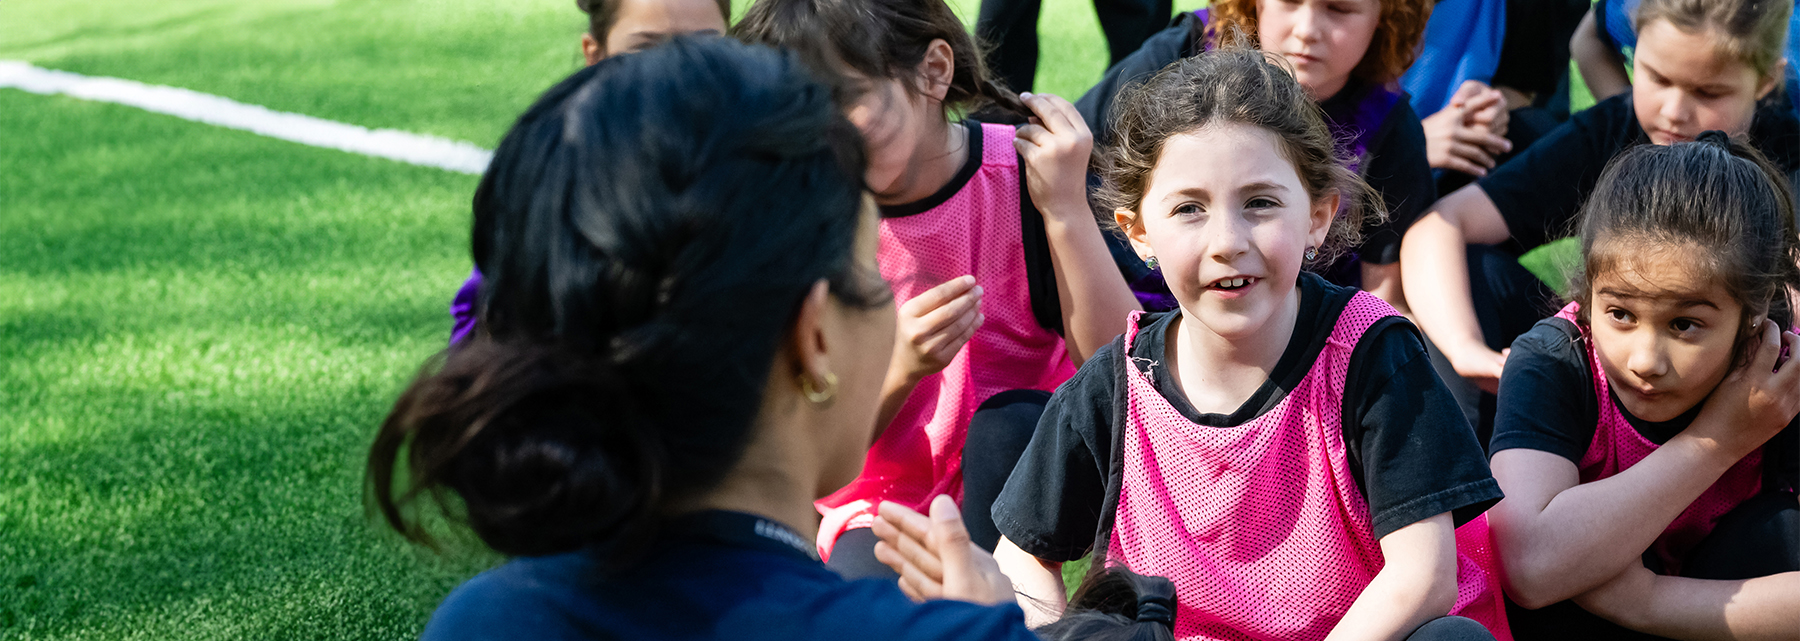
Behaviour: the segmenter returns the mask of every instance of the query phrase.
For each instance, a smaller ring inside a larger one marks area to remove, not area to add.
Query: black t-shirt
[[[1436,185],[1432,178],[1422,124],[1403,94],[1383,121],[1381,127],[1371,135],[1361,172],[1366,181],[1379,193],[1389,214],[1387,222],[1364,227],[1364,241],[1357,251],[1360,260],[1373,264],[1390,264],[1398,261],[1400,241],[1405,232],[1437,198]],[[1169,27],[1147,39],[1139,49],[1107,70],[1102,79],[1074,104],[1093,133],[1096,146],[1110,142],[1111,109],[1120,91],[1131,85],[1141,83],[1171,63],[1183,57],[1190,57],[1204,52],[1204,25],[1193,13],[1183,13]],[[1353,77],[1347,87],[1319,105],[1329,114],[1353,112],[1337,104],[1360,98],[1368,88],[1367,84]]]
[[[1380,537],[1434,515],[1452,511],[1459,524],[1483,512],[1502,496],[1457,404],[1433,370],[1417,329],[1402,317],[1377,321],[1358,343],[1349,364],[1344,401],[1344,429],[1350,469],[1370,507],[1375,536]],[[1082,557],[1095,541],[1110,497],[1119,491],[1109,485],[1115,463],[1114,403],[1120,364],[1118,341],[1102,348],[1051,397],[1034,436],[991,511],[1001,533],[1029,553],[1047,560],[1066,561]],[[1268,380],[1232,414],[1200,414],[1193,409],[1167,368],[1155,366],[1165,359],[1166,333],[1179,311],[1146,317],[1131,354],[1135,366],[1151,375],[1155,387],[1177,410],[1199,426],[1238,426],[1272,410],[1309,371],[1354,290],[1334,285],[1305,272],[1299,282],[1301,304],[1293,335]]]
[[[1555,93],[1569,65],[1569,41],[1576,27],[1590,7],[1590,0],[1507,0],[1506,5],[1506,22],[1499,62],[1490,83],[1494,86],[1506,86],[1544,96]]]
[[[1025,175],[1026,167],[1022,159],[1018,162],[1020,193],[1020,211],[1027,279],[1033,315],[1041,327],[1060,334],[1064,332],[1059,294],[1044,221],[1031,199]],[[926,198],[908,203],[878,206],[881,218],[896,218],[920,214],[939,206],[953,197],[965,187],[982,165],[984,138],[981,122],[965,119],[962,124],[969,129],[968,155],[963,165],[947,184]]]
[[[1529,249],[1575,233],[1573,225],[1580,206],[1596,184],[1603,169],[1616,154],[1631,146],[1650,143],[1633,110],[1630,92],[1603,101],[1575,115],[1477,183],[1496,206],[1520,250]],[[1757,108],[1749,133],[1749,141],[1790,178],[1800,167],[1800,121],[1778,101],[1766,101]]]
[[[1600,403],[1593,391],[1593,380],[1585,342],[1578,327],[1564,318],[1543,319],[1514,341],[1501,382],[1491,451],[1521,448],[1553,453],[1578,465],[1591,444],[1599,418]],[[1800,417],[1765,447],[1765,488],[1791,490],[1800,485]],[[1703,403],[1666,422],[1650,422],[1635,417],[1610,393],[1607,402],[1614,404],[1634,430],[1650,442],[1661,445],[1688,427],[1701,411]]]

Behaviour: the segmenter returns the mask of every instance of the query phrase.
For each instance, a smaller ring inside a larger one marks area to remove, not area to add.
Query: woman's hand
[[[1013,144],[1025,162],[1028,191],[1033,202],[1041,213],[1047,217],[1079,216],[1093,218],[1086,197],[1087,172],[1092,148],[1092,135],[1078,111],[1067,101],[1053,94],[1021,94],[1022,101],[1035,115],[1029,124],[1019,127]]]
[[[1504,94],[1478,81],[1465,81],[1452,98],[1449,106],[1421,120],[1426,134],[1428,162],[1432,168],[1453,170],[1480,177],[1496,165],[1495,157],[1511,151],[1512,145],[1504,136],[1509,121]]]
[[[981,311],[981,302],[984,292],[972,276],[963,276],[938,285],[909,300],[898,308],[898,324],[892,369],[913,384],[946,368],[985,320],[985,316]]]
[[[1010,579],[1000,571],[994,557],[971,541],[955,503],[948,495],[940,495],[931,502],[929,518],[899,504],[883,502],[871,529],[880,539],[874,550],[877,558],[900,573],[899,587],[913,600],[950,599],[988,605],[1014,602],[1015,596]]]
[[[1795,355],[1800,336],[1776,329],[1776,323],[1764,320],[1750,341],[1753,351],[1748,363],[1728,375],[1709,397],[1700,414],[1686,433],[1717,443],[1730,461],[1736,461],[1762,445],[1788,425],[1800,411],[1800,361],[1790,359],[1777,366],[1783,353]]]

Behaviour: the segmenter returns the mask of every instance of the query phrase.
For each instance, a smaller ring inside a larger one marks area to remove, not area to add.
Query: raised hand
[[[930,504],[930,518],[896,503],[882,502],[872,530],[880,539],[874,550],[877,558],[900,573],[899,587],[914,600],[949,599],[988,605],[1015,602],[1015,595],[1011,581],[999,568],[993,556],[971,542],[956,503],[948,495],[939,495]]]
[[[911,299],[899,307],[893,366],[913,382],[942,370],[947,366],[985,320],[985,316],[981,311],[981,302],[984,292],[972,276],[963,276],[938,285]]]
[[[1035,114],[1030,123],[1019,128],[1013,144],[1025,162],[1028,191],[1033,202],[1044,216],[1094,216],[1086,201],[1086,175],[1092,149],[1092,135],[1078,111],[1067,101],[1055,94],[1021,94],[1022,101]]]

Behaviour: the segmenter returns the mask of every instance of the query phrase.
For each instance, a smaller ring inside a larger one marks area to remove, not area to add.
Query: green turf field
[[[404,544],[365,517],[359,487],[367,442],[392,399],[423,360],[442,347],[448,330],[447,299],[467,271],[466,206],[476,178],[283,142],[122,107],[0,89],[0,639],[395,639],[415,636],[432,608],[452,586],[496,560],[469,550],[437,556]],[[190,88],[268,107],[369,126],[436,134],[491,147],[536,93],[580,65],[575,43],[585,24],[570,0],[166,0],[162,2],[9,0],[0,2],[0,59],[22,59],[44,67]],[[1046,1],[1042,90],[1074,96],[1098,77],[1106,55],[1091,9],[1080,0]],[[956,5],[972,20],[975,0]]]

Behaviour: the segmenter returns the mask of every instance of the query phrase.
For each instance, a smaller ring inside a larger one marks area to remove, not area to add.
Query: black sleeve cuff
[[[1451,512],[1457,527],[1479,515],[1498,502],[1503,495],[1496,481],[1490,477],[1417,498],[1391,508],[1373,516],[1373,527],[1375,538],[1380,539],[1397,530],[1442,513]]]
[[[1056,562],[1069,562],[1085,557],[1092,548],[1092,541],[1086,541],[1078,546],[1068,542],[1059,544],[1049,539],[1052,537],[1029,533],[1027,527],[1010,517],[1011,512],[1002,499],[995,504],[990,512],[996,527],[1004,538],[1031,555],[1045,561]]]

